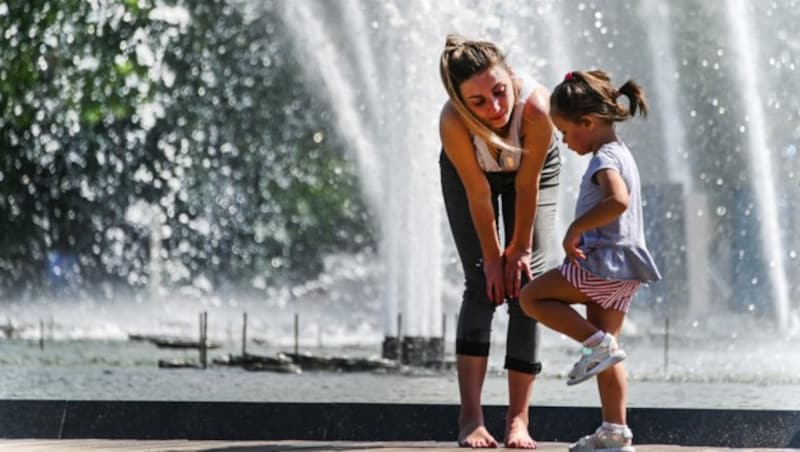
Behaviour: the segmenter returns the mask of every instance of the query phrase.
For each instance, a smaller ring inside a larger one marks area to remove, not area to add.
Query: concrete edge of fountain
[[[452,441],[456,436],[457,405],[441,404],[213,402],[165,401],[38,400],[0,399],[0,438],[68,439],[211,440],[403,441]],[[630,408],[628,418],[638,444],[669,444],[687,446],[746,448],[771,448],[800,447],[800,411],[708,409]],[[569,442],[594,429],[600,421],[599,408],[579,407],[535,406],[530,409],[536,439],[540,441]],[[503,432],[505,406],[485,406],[486,427],[495,432]]]

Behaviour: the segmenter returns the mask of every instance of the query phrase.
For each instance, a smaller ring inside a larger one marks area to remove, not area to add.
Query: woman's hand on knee
[[[531,253],[529,250],[522,250],[513,246],[508,246],[504,252],[504,272],[505,296],[512,298],[518,298],[520,295],[520,291],[522,284],[522,277],[524,274],[529,282],[532,278],[532,273],[530,269]]]
[[[504,274],[504,266],[502,256],[495,259],[484,259],[483,268],[486,284],[486,292],[487,296],[492,303],[498,305],[502,304],[505,299]]]

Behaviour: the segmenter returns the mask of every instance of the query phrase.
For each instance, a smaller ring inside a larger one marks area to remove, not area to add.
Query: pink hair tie
[[[573,79],[574,77],[574,72],[571,71],[565,74],[564,81],[569,81]]]

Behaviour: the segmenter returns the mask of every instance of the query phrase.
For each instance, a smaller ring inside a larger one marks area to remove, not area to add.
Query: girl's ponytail
[[[637,111],[641,117],[646,117],[648,112],[647,102],[642,88],[632,80],[628,80],[618,89],[618,93],[627,97],[629,102],[629,115],[632,117],[636,115]]]
[[[571,120],[576,121],[585,115],[592,114],[613,122],[623,121],[634,116],[638,112],[640,116],[646,117],[648,109],[647,102],[642,88],[632,80],[625,82],[619,89],[615,89],[611,83],[608,73],[600,70],[578,71],[569,72],[562,82],[554,89],[551,95],[551,114],[555,114]],[[626,108],[619,100],[620,95],[627,96],[630,105]]]

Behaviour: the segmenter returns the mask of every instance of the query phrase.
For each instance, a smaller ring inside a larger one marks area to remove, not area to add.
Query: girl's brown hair
[[[480,137],[489,145],[490,152],[497,154],[497,149],[519,150],[504,141],[469,110],[460,92],[460,85],[469,78],[486,70],[496,65],[500,65],[511,74],[511,70],[506,63],[504,55],[496,44],[486,41],[479,41],[469,40],[460,35],[450,33],[446,40],[445,47],[440,59],[440,75],[451,102],[471,132]],[[519,87],[516,81],[512,76],[515,100],[519,94]]]
[[[577,121],[588,113],[613,122],[623,121],[632,117],[638,112],[640,116],[647,117],[647,102],[641,87],[632,80],[628,80],[618,89],[614,88],[607,73],[600,70],[592,71],[576,71],[568,73],[563,80],[554,90],[550,98],[551,115],[558,116],[571,121]],[[617,100],[622,95],[628,98],[629,106],[625,106]]]

